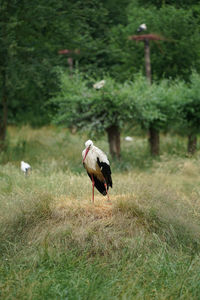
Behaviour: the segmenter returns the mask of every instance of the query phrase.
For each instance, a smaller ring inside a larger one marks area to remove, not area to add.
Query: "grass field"
[[[110,192],[111,206],[102,195],[95,191],[95,205],[91,204],[91,183],[81,163],[81,153],[87,136],[73,135],[66,130],[48,127],[33,130],[28,127],[22,128],[9,128],[9,144],[6,153],[0,154],[0,299],[33,299],[37,300],[50,299],[74,300],[79,299],[123,299],[200,299],[200,151],[193,157],[187,157],[185,141],[179,138],[166,136],[162,137],[161,154],[160,159],[153,159],[149,156],[146,139],[137,137],[131,142],[122,144],[122,157],[120,162],[110,160],[113,174],[113,188]],[[32,167],[31,176],[25,177],[20,170],[20,160],[28,161]],[[108,145],[104,136],[95,144],[108,153]]]

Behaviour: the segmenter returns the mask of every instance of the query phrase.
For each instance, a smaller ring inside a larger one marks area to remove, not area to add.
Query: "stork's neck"
[[[91,147],[92,146],[90,146],[86,148],[85,155],[83,159],[83,164],[89,151]]]

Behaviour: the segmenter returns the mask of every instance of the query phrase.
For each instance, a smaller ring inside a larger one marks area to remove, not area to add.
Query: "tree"
[[[60,93],[51,100],[54,104],[58,106],[58,111],[54,120],[58,124],[63,124],[67,127],[76,126],[78,130],[88,131],[93,135],[107,132],[108,139],[110,150],[112,157],[120,158],[120,132],[125,123],[132,119],[131,107],[132,103],[132,84],[119,84],[109,77],[104,77],[105,85],[99,89],[93,88],[94,80],[88,79],[84,79],[82,75],[78,73],[74,75],[73,80],[66,74],[61,73],[61,86]]]
[[[9,34],[6,24],[8,21],[8,15],[7,10],[9,6],[9,4],[5,2],[3,2],[1,7],[2,17],[1,15],[0,25],[1,29],[0,36],[1,47],[0,48],[0,88],[1,92],[0,94],[1,98],[0,105],[0,149],[1,151],[4,147],[5,140],[6,136],[7,120],[7,115],[8,107],[7,109],[8,93],[8,85],[7,76],[8,54],[8,50],[9,52],[8,46],[10,45],[14,45],[14,42],[12,38],[12,34]]]
[[[180,81],[176,86],[177,92],[174,94],[177,99],[178,110],[179,114],[178,131],[180,133],[188,136],[188,153],[193,154],[196,152],[197,140],[197,135],[199,134],[200,128],[200,92],[199,88],[200,84],[200,76],[197,72],[193,71],[191,75],[189,84]]]
[[[7,123],[28,123],[36,126],[44,124],[49,121],[46,104],[47,99],[50,97],[51,93],[57,89],[57,80],[54,67],[61,63],[58,51],[62,46],[63,40],[67,43],[69,47],[73,47],[71,40],[74,35],[74,30],[70,27],[74,27],[70,24],[72,12],[69,9],[69,4],[64,3],[65,1],[50,0],[48,3],[44,0],[28,1],[30,2],[10,0],[11,1],[1,1],[0,29],[0,113],[0,144],[2,148],[5,143]],[[69,21],[66,23],[66,15],[70,15]]]
[[[149,140],[150,150],[152,155],[158,155],[160,150],[159,131],[167,131],[170,125],[174,119],[176,114],[176,104],[172,96],[173,94],[173,90],[169,81],[167,80],[163,80],[158,83],[152,83],[152,85],[148,85],[146,78],[140,76],[135,79],[133,87],[134,102],[133,109],[134,118],[141,126],[144,129],[155,132],[149,136]]]
[[[191,5],[199,4],[198,0],[190,0],[190,2],[188,2],[184,0],[138,0],[138,2],[141,6],[145,5],[149,6],[150,5],[154,5],[158,8],[160,8],[167,5],[172,5],[178,8],[187,8],[193,6]]]
[[[1,95],[0,104],[0,140],[5,141],[7,123],[29,123],[35,126],[43,125],[49,121],[48,111],[55,108],[46,105],[47,101],[53,92],[56,92],[58,85],[55,69],[58,66],[68,67],[66,57],[58,55],[58,51],[67,48],[73,51],[80,48],[80,54],[76,60],[77,63],[83,71],[92,74],[97,73],[101,74],[110,67],[110,54],[107,48],[109,40],[109,31],[111,27],[119,22],[122,24],[126,24],[126,15],[125,8],[121,14],[117,13],[127,6],[130,1],[126,0],[117,2],[112,0],[108,1],[77,1],[51,0],[47,1],[43,0],[18,1],[14,0],[6,1],[2,0],[0,6],[1,10],[0,21],[0,80]]]
[[[177,76],[185,80],[188,80],[191,73],[191,69],[194,68],[200,70],[199,50],[200,44],[200,37],[199,32],[200,28],[199,15],[199,11],[194,11],[194,7],[185,9],[169,5],[164,6],[159,9],[153,5],[140,6],[135,0],[129,5],[127,12],[128,21],[126,26],[120,24],[113,27],[110,32],[111,42],[108,47],[109,47],[113,63],[111,67],[111,74],[121,80],[126,80],[132,78],[130,77],[142,70],[144,74],[144,52],[142,43],[134,43],[128,39],[128,37],[137,33],[137,29],[140,24],[145,22],[147,25],[147,29],[146,33],[154,33],[164,37],[164,42],[151,42],[151,53],[152,75],[153,80],[157,80],[159,78],[171,78],[175,79]]]

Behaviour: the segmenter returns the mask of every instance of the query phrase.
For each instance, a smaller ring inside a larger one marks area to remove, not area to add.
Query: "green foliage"
[[[125,80],[130,78],[136,73],[142,70],[144,71],[144,46],[143,42],[137,42],[133,40],[129,40],[128,37],[133,35],[137,35],[137,28],[142,23],[147,23],[147,31],[143,32],[146,34],[153,33],[160,35],[165,40],[157,41],[150,41],[151,55],[152,75],[154,79],[169,78],[175,78],[178,76],[188,81],[192,68],[196,68],[199,72],[200,68],[199,53],[200,42],[199,31],[199,15],[197,10],[195,18],[193,8],[182,9],[171,5],[162,6],[159,10],[153,4],[150,6],[142,6],[138,5],[137,1],[132,1],[127,11],[128,19],[127,26],[123,26],[120,24],[112,28],[111,36],[110,51],[114,61],[110,69],[113,75],[121,80]]]
[[[66,127],[71,127],[76,126],[77,129],[90,132],[90,134],[103,133],[109,126],[116,125],[121,129],[127,126],[130,127],[136,124],[140,124],[141,128],[147,130],[151,127],[159,131],[167,132],[171,131],[188,134],[191,133],[196,135],[199,131],[199,101],[200,97],[199,92],[200,77],[197,73],[193,72],[190,81],[190,85],[180,80],[173,81],[171,80],[162,80],[149,85],[146,79],[140,75],[135,76],[133,83],[127,82],[123,83],[118,83],[109,77],[105,77],[106,84],[101,89],[97,90],[92,87],[94,83],[91,79],[84,79],[82,75],[78,73],[72,78],[66,74],[61,73],[61,82],[60,93],[50,101],[58,108],[56,117],[53,120],[58,124],[62,124]]]
[[[51,100],[54,104],[58,106],[58,112],[55,121],[58,124],[63,124],[70,127],[75,126],[79,129],[91,132],[102,133],[109,127],[115,125],[121,128],[125,125],[125,123],[132,119],[132,114],[130,108],[132,100],[132,83],[127,83],[121,84],[116,82],[110,77],[104,77],[105,85],[100,89],[96,89],[93,87],[94,81],[90,79],[84,79],[82,74],[76,73],[72,78],[66,74],[61,73],[61,92]]]
[[[173,90],[172,85],[170,81],[164,80],[158,83],[154,82],[151,86],[144,77],[139,76],[135,79],[132,92],[134,96],[134,103],[133,105],[134,109],[133,111],[135,120],[143,127],[141,128],[149,129],[152,125],[154,129],[166,131],[169,128],[170,124],[174,119],[177,113],[176,104],[173,97]]]
[[[179,115],[179,121],[178,126],[179,132],[186,135],[190,134],[195,135],[199,133],[200,127],[200,92],[199,88],[200,84],[200,76],[197,72],[193,72],[190,78],[190,83],[187,85],[182,82],[179,83],[177,87],[179,95],[177,100]]]
[[[63,64],[63,59],[58,54],[58,50],[62,49],[67,44],[69,48],[74,48],[74,44],[72,43],[72,39],[75,34],[71,21],[74,16],[74,7],[69,14],[70,5],[60,1],[51,0],[47,3],[44,1],[29,1],[29,3],[23,2],[18,3],[12,0],[8,3],[4,2],[1,8],[1,12],[0,25],[2,29],[0,35],[0,56],[1,62],[0,66],[1,90],[2,92],[2,84],[5,80],[4,86],[8,110],[8,119],[9,123],[30,123],[35,126],[38,126],[49,122],[48,110],[52,111],[52,107],[46,106],[46,102],[50,95],[58,89],[58,80],[56,76],[55,67],[60,64]],[[68,22],[65,21],[68,17]]]
[[[152,5],[157,6],[155,7],[160,8],[166,5],[172,5],[178,8],[189,8],[193,5],[198,4],[198,0],[190,0],[189,2],[182,0],[146,0],[138,0],[138,3],[141,5],[148,5],[146,6]]]
[[[144,47],[143,42],[137,42],[127,39],[131,35],[138,34],[136,30],[141,23],[147,23],[147,33],[157,33],[165,39],[157,42],[150,42],[152,74],[154,80],[160,80],[164,78],[181,78],[188,82],[190,79],[191,69],[195,68],[199,73],[200,69],[199,49],[200,45],[199,27],[200,21],[200,11],[197,1],[191,1],[190,5],[183,1],[165,0],[150,1],[135,0],[81,1],[50,0],[47,4],[45,0],[28,1],[30,2],[10,0],[1,2],[0,30],[0,120],[4,119],[2,115],[3,108],[2,100],[5,95],[8,117],[9,124],[30,123],[36,127],[49,122],[52,116],[60,123],[70,126],[75,124],[78,128],[102,132],[111,124],[116,124],[122,128],[128,121],[131,125],[136,120],[146,128],[153,122],[156,128],[167,130],[167,126],[176,110],[176,99],[170,96],[172,87],[167,88],[168,83],[162,82],[160,87],[155,84],[147,91],[140,95],[141,101],[137,102],[133,90],[135,86],[125,81],[133,80],[138,72],[144,71]],[[59,92],[59,84],[60,76],[56,68],[60,67],[65,71],[69,67],[67,61],[68,56],[57,54],[60,49],[80,50],[79,54],[70,53],[74,61],[74,68],[78,66],[84,75],[84,79],[77,75],[63,79],[61,89],[65,87],[65,95]],[[94,80],[86,77],[106,79],[106,85],[101,91],[95,91],[92,87]],[[181,115],[180,127],[187,128],[185,121],[188,108],[179,108]],[[197,121],[189,126],[194,126],[198,132]],[[193,102],[194,106],[193,110],[197,110],[198,105]],[[55,116],[56,108],[59,107],[59,113]],[[49,101],[53,94],[55,102]],[[158,103],[161,98],[163,103]],[[142,91],[145,86],[141,85]]]

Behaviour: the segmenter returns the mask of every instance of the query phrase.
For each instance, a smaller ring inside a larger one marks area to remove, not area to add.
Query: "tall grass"
[[[5,299],[199,299],[200,291],[199,281],[200,277],[199,243],[200,233],[200,215],[199,194],[200,168],[198,152],[194,159],[164,152],[158,160],[152,160],[148,155],[146,141],[136,137],[132,143],[123,143],[121,163],[111,161],[114,185],[110,192],[111,206],[102,195],[95,191],[95,204],[91,205],[91,183],[81,164],[81,153],[87,136],[72,135],[67,131],[54,128],[44,128],[36,131],[26,127],[21,129],[10,128],[10,143],[8,152],[1,156],[0,177],[0,298]],[[20,163],[22,159],[29,162],[33,168],[29,177],[25,177],[20,171]],[[107,152],[109,147],[103,137],[96,144]],[[24,141],[25,146],[21,147],[20,141]]]

